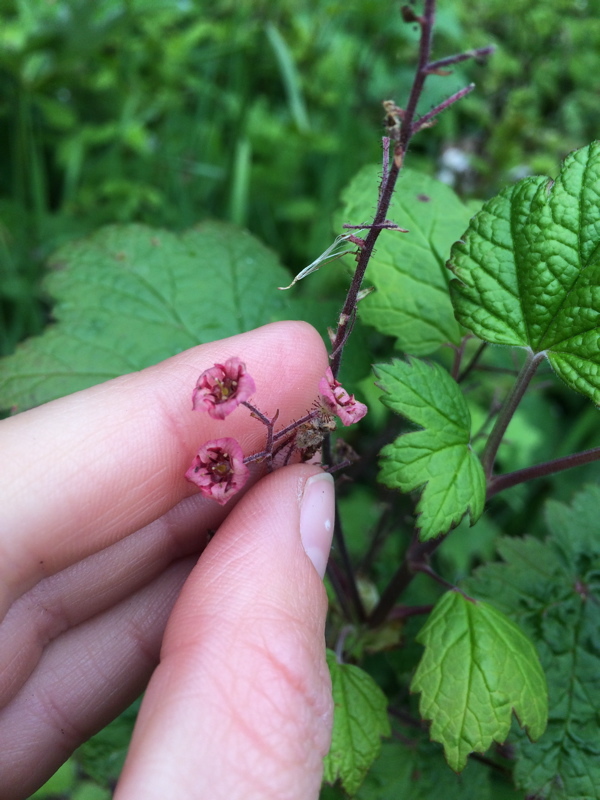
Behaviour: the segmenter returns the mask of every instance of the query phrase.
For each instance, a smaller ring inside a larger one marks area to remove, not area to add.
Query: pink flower
[[[192,398],[194,410],[206,410],[211,417],[223,420],[241,403],[247,400],[256,390],[255,382],[251,376],[247,373],[245,364],[237,357],[229,358],[224,364],[216,364],[202,373],[198,379]]]
[[[203,495],[212,498],[223,505],[244,486],[249,476],[249,469],[244,463],[242,450],[236,439],[226,437],[207,442],[200,448],[192,464],[185,474],[186,479],[195,484]]]
[[[319,383],[319,391],[325,406],[330,412],[338,416],[345,426],[355,423],[364,417],[368,410],[366,405],[355,400],[354,395],[350,395],[333,376],[331,368],[328,368],[325,375]]]

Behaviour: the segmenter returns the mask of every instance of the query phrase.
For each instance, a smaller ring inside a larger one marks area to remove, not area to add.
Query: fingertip
[[[162,662],[146,694],[121,787],[124,792],[134,791],[150,800],[164,796],[165,788],[177,780],[194,787],[200,797],[212,787],[219,787],[218,797],[278,797],[299,800],[318,797],[325,754],[329,746],[332,720],[331,686],[325,658],[325,623],[327,600],[320,574],[327,560],[316,540],[332,527],[332,480],[312,464],[288,466],[264,478],[246,494],[218,530],[183,589],[164,638]],[[151,766],[161,762],[160,774]],[[148,780],[148,767],[155,773]]]

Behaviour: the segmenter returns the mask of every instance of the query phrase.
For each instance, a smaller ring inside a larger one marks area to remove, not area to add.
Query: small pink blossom
[[[220,504],[223,505],[244,486],[249,476],[249,469],[244,463],[242,450],[236,439],[227,437],[210,441],[201,446],[192,464],[185,474],[186,479],[196,485],[204,496],[210,497]]]
[[[192,396],[193,410],[205,410],[212,418],[224,420],[240,403],[247,401],[256,390],[255,382],[251,376],[247,373],[245,364],[237,357],[229,358],[224,364],[216,364],[202,373],[199,377]]]
[[[330,412],[336,415],[341,419],[342,423],[346,426],[357,422],[365,416],[368,410],[366,405],[355,400],[354,395],[350,395],[333,376],[331,368],[328,368],[325,375],[319,383],[319,391],[325,406]]]

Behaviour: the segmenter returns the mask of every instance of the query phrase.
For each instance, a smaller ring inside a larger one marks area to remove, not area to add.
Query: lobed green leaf
[[[473,524],[482,513],[485,500],[485,477],[479,460],[470,447],[470,414],[459,388],[446,371],[439,365],[409,358],[407,361],[394,360],[391,365],[376,365],[375,370],[379,385],[385,393],[381,400],[395,412],[401,414],[424,429],[402,435],[381,450],[382,461],[380,480],[391,488],[398,488],[405,492],[423,489],[417,506],[418,524],[421,539],[426,540],[445,533],[457,524],[468,512]]]
[[[469,753],[486,751],[493,741],[502,742],[508,737],[513,710],[533,740],[539,738],[545,730],[548,712],[546,680],[533,645],[513,622],[489,604],[468,599],[458,591],[443,594],[416,640],[427,647],[410,686],[412,691],[421,692],[420,711],[424,718],[432,721],[430,733],[433,740],[443,744],[448,763],[457,773],[465,767]]]
[[[536,353],[545,353],[555,371],[569,386],[600,403],[600,141],[569,154],[556,181],[542,177],[526,178],[489,201],[473,219],[462,239],[453,246],[448,266],[456,276],[449,286],[457,320],[485,341],[529,348]]]
[[[480,568],[466,584],[467,590],[483,598],[488,598],[515,620],[534,642],[548,681],[549,703],[549,722],[547,731],[534,746],[524,736],[519,736],[515,779],[523,790],[541,800],[598,800],[600,796],[600,633],[598,611],[600,604],[600,542],[598,516],[600,505],[600,487],[590,485],[577,495],[571,506],[551,500],[546,507],[547,524],[552,535],[543,541],[530,537],[501,539],[498,549],[503,561]]]
[[[349,794],[353,794],[357,791],[370,767],[381,751],[381,736],[390,736],[391,730],[387,714],[387,698],[371,677],[357,666],[339,663],[334,652],[327,650],[327,661],[331,675],[334,705],[334,717],[331,748],[324,761],[324,781],[332,783],[338,779]]]
[[[357,795],[355,800],[448,800],[448,798],[460,798],[460,800],[493,800],[489,770],[486,765],[473,761],[469,763],[464,771],[459,775],[449,770],[438,745],[425,740],[425,735],[417,735],[412,730],[410,734],[411,742],[409,747],[405,741],[392,740],[383,743],[381,754],[369,772]]]
[[[52,311],[56,322],[40,336],[27,340],[13,355],[0,361],[0,408],[27,408],[129,372],[147,367],[194,345],[240,333],[286,315],[292,302],[275,289],[289,278],[272,253],[246,232],[227,224],[209,222],[179,234],[140,225],[107,226],[85,239],[64,245],[51,259],[47,290],[56,303]]]

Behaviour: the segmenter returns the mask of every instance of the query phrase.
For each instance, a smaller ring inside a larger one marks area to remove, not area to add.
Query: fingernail
[[[335,497],[333,477],[327,473],[320,473],[309,478],[306,482],[301,502],[300,515],[300,536],[305,551],[321,578],[324,576],[329,555],[333,533],[335,514]]]

